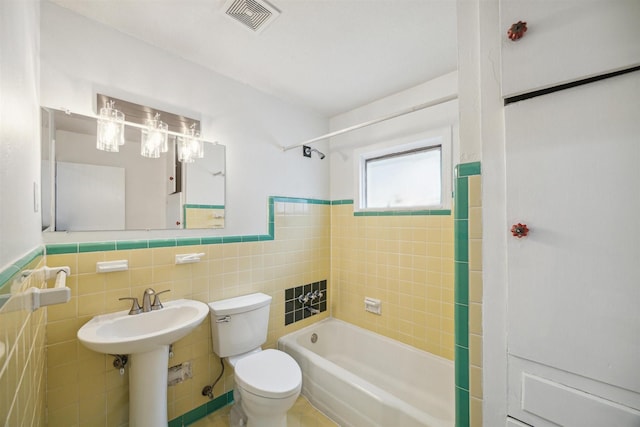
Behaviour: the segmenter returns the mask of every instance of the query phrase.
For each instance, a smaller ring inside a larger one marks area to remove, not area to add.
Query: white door
[[[56,162],[56,231],[125,230],[125,168],[78,163]]]
[[[512,224],[525,223],[530,229],[529,235],[523,239],[510,238],[508,244],[508,347],[509,415],[532,426],[640,427],[640,71],[512,104],[505,108],[507,171],[507,218]]]

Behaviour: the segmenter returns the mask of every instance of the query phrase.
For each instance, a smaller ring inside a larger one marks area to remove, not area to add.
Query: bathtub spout
[[[313,315],[313,314],[317,314],[320,313],[320,310],[307,306],[305,307],[303,307],[307,310]]]

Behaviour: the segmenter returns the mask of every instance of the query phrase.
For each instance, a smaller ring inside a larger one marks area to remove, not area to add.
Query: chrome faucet
[[[123,298],[119,298],[119,300],[132,300],[132,306],[128,314],[131,315],[136,315],[142,312],[142,308],[139,306],[138,299],[134,297],[121,297]]]
[[[134,297],[127,297],[119,298],[119,300],[133,300],[132,307],[129,312],[129,315],[134,315],[149,312],[153,310],[158,310],[164,307],[163,306],[160,300],[159,295],[170,291],[169,289],[158,292],[156,292],[151,288],[146,288],[143,294],[143,302],[141,308],[138,302],[138,299]],[[151,303],[151,296],[154,296],[153,303]]]
[[[162,308],[163,308],[163,306],[160,300],[159,296],[162,294],[170,291],[170,288],[159,292],[155,292],[153,302],[151,306],[151,310],[158,310]]]
[[[147,288],[144,292],[143,297],[143,301],[142,308],[143,312],[148,312],[152,310],[151,299],[151,295],[155,295],[155,291],[151,288]]]

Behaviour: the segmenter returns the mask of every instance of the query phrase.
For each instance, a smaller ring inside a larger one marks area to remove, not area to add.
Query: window
[[[451,130],[447,128],[439,131],[405,138],[384,144],[357,150],[355,157],[358,190],[353,205],[357,211],[441,209],[450,207],[451,179]]]

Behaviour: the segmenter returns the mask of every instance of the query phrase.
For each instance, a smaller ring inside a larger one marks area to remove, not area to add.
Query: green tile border
[[[94,252],[111,251],[116,250],[116,241],[110,242],[95,242],[79,243],[78,248],[78,253],[90,252]]]
[[[176,238],[172,238],[168,239],[159,239],[149,240],[148,242],[149,248],[150,248],[173,247],[178,245],[177,244]]]
[[[468,180],[467,176],[462,178],[456,178],[456,183],[454,195],[455,199],[454,210],[455,219],[468,219],[469,214],[468,189]]]
[[[460,369],[455,371],[455,379],[456,387],[464,390],[469,391],[469,369]],[[455,360],[459,361],[461,365],[465,366],[469,366],[469,348],[456,345],[455,350]]]
[[[456,427],[463,426],[470,426],[470,398],[468,390],[466,390],[456,387],[455,392],[455,397],[456,405],[455,403],[456,415]]]
[[[469,194],[468,176],[481,175],[481,162],[458,164],[455,168],[454,213],[454,265],[455,269],[454,288],[454,327],[455,357],[454,361],[455,371],[455,401],[456,427],[469,427],[470,422],[469,391],[469,326],[468,322],[469,298]]]
[[[168,427],[185,427],[230,404],[233,403],[233,391],[230,391],[212,400],[189,411],[188,412],[173,419],[168,422]]]
[[[469,297],[469,267],[468,262],[454,261],[454,299],[455,303],[466,304],[468,305]]]
[[[145,249],[149,247],[149,244],[147,240],[137,240],[135,241],[116,241],[116,250],[126,250],[141,249]]]
[[[183,246],[200,245],[201,243],[201,238],[197,237],[199,238],[177,238],[176,240],[177,246]]]
[[[332,203],[328,200],[317,199],[303,198],[290,197],[276,196],[271,196],[269,200],[274,202],[291,203],[299,203],[308,204],[325,205],[329,205]]]
[[[460,304],[456,303],[454,309],[454,321],[455,347],[456,353],[459,348],[465,348],[468,353],[469,341],[469,309],[468,305]]]
[[[46,245],[46,254],[49,255],[63,254],[74,253],[78,253],[78,243],[63,243],[61,244],[50,244]]]
[[[331,201],[331,205],[343,205],[352,204],[354,203],[353,199],[345,199],[341,200],[335,200]]]
[[[188,238],[172,238],[141,240],[75,243],[61,243],[47,244],[44,249],[47,255],[122,250],[127,250],[184,246],[238,243],[265,241],[272,241],[275,237],[275,203],[299,203],[319,205],[332,205],[329,200],[276,196],[270,196],[268,200],[268,234],[254,235],[220,236],[212,236]],[[192,207],[213,206],[213,208],[225,207],[216,205],[184,205]]]
[[[476,175],[481,175],[481,162],[472,162],[460,164],[456,166],[456,177],[466,177]]]
[[[0,272],[0,293],[4,286],[11,283],[15,275],[31,265],[36,260],[44,255],[44,246],[38,246],[14,262],[8,265],[2,270]]]
[[[216,205],[196,204],[185,204],[184,203],[183,208],[188,208],[207,209],[225,209],[225,205]]]
[[[403,210],[381,211],[361,211],[353,213],[354,216],[415,216],[444,215],[446,216],[451,215],[451,210],[441,209],[435,209],[431,210]]]
[[[222,236],[213,236],[209,237],[203,237],[200,239],[202,245],[221,244],[223,243],[223,239]]]
[[[426,216],[433,215],[448,216],[452,214],[451,210],[445,209],[433,209],[411,210],[405,209],[407,210],[378,210],[356,211],[353,212],[353,216]],[[337,200],[331,201],[331,205],[346,205],[355,203],[352,199],[345,199],[343,200]]]
[[[268,201],[268,234],[257,235],[213,236],[190,238],[174,238],[121,241],[74,243],[57,243],[44,245],[47,255],[90,252],[124,250],[185,246],[269,241],[275,240],[275,203],[298,203],[318,205],[342,205],[353,204],[353,200],[349,199],[331,201],[327,200],[306,198],[278,196],[269,196]],[[407,210],[379,211],[354,212],[354,216],[413,216],[436,215],[451,215],[453,211],[445,209],[435,209],[431,210],[417,210],[413,211]],[[219,208],[225,206],[209,205],[189,205],[184,206],[195,207],[205,207]]]
[[[469,259],[469,224],[467,219],[454,219],[454,261],[459,262],[463,262],[468,263]]]

